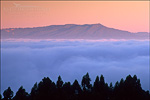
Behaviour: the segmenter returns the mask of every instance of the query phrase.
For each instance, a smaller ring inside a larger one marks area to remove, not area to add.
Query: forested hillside
[[[143,90],[140,83],[140,78],[139,80],[135,74],[133,77],[130,75],[128,75],[124,81],[124,79],[120,79],[122,80],[116,82],[113,86],[111,82],[109,85],[105,82],[104,77],[102,74],[99,78],[99,76],[97,76],[93,84],[90,83],[91,80],[89,75],[88,73],[82,77],[81,86],[77,80],[75,80],[72,85],[70,82],[66,82],[64,83],[61,77],[62,76],[59,76],[57,82],[55,83],[48,77],[44,77],[39,83],[35,83],[33,87],[32,88],[30,93],[27,93],[25,89],[24,89],[22,85],[18,90],[14,96],[14,94],[10,87],[3,92],[3,98],[1,94],[0,97],[1,95],[0,99],[3,100],[150,100],[150,96],[149,91],[147,91]]]

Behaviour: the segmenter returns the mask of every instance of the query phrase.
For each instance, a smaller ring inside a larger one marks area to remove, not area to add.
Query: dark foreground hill
[[[141,87],[140,80],[136,78],[138,77],[135,74],[133,77],[130,75],[127,76],[125,80],[123,79],[121,79],[119,83],[118,80],[114,86],[113,86],[111,82],[109,86],[105,81],[103,75],[99,76],[101,77],[97,76],[93,85],[90,82],[91,80],[88,73],[82,77],[82,81],[80,86],[77,80],[75,80],[72,85],[70,82],[65,82],[65,84],[60,76],[59,76],[57,81],[56,84],[51,80],[47,77],[45,77],[37,84],[36,82],[32,88],[30,94],[28,94],[22,86],[17,91],[15,96],[13,96],[13,92],[9,86],[3,93],[4,98],[2,99],[1,97],[0,99],[5,100],[150,100],[150,96],[149,91],[144,91]]]
[[[71,24],[67,24],[65,25],[53,25],[44,27],[26,28],[16,28],[2,29],[1,31],[1,35],[2,39],[15,38],[35,39],[143,39],[148,39],[149,33],[145,32],[141,32],[133,33],[126,31],[124,31],[112,28],[109,28],[100,24],[89,24],[81,25]]]

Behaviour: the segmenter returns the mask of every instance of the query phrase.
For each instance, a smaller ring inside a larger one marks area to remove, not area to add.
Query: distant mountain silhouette
[[[43,27],[25,28],[14,28],[2,29],[1,31],[1,35],[2,39],[15,38],[35,39],[148,39],[149,33],[147,32],[141,32],[133,33],[126,31],[116,29],[107,27],[102,25],[103,24],[87,24],[81,25],[71,24],[68,24],[64,25],[54,25]]]

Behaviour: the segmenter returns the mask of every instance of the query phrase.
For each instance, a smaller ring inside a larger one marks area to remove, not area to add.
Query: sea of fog
[[[125,40],[117,41],[112,40],[106,41],[99,41],[77,40],[38,40],[40,41],[34,40],[6,40],[1,42],[1,93],[10,86],[13,91],[16,92],[20,86],[23,86],[29,94],[35,82],[39,82],[45,77],[49,77],[52,81],[56,82],[60,74],[64,82],[70,81],[72,83],[76,78],[81,84],[82,76],[89,72],[92,84],[98,74],[99,77],[102,73],[107,83],[113,82],[113,86],[116,81],[120,81],[121,77],[125,79],[127,75],[131,74],[132,76],[136,74],[139,79],[140,77],[142,88],[149,91],[149,41],[137,41],[133,40],[123,41]]]

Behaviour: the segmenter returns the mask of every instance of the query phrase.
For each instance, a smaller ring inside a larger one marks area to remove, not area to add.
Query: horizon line
[[[64,24],[55,24],[47,25],[39,26],[35,26],[31,27],[33,26],[29,27],[31,26],[27,27],[29,26],[25,27],[11,27],[7,28],[9,27],[4,28],[0,28],[0,30],[13,29],[19,29],[32,28],[38,28],[51,26],[55,26],[59,25],[57,26],[62,25],[101,25],[108,28],[111,28],[123,31],[126,31],[132,33],[145,32],[150,33],[150,31],[138,31],[134,32],[126,30],[116,28],[112,27],[106,26],[100,23],[86,24],[75,24],[71,23],[68,23]]]

